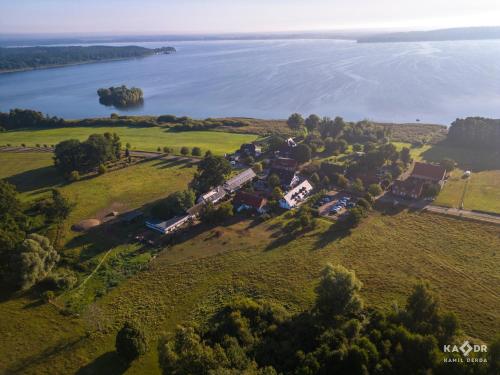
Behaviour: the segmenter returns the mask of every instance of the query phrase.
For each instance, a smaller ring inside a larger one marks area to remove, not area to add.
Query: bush
[[[191,153],[192,156],[200,156],[202,155],[201,148],[199,147],[193,147]]]
[[[51,301],[55,298],[55,294],[54,292],[49,290],[50,291],[45,291],[42,295],[42,300],[46,303],[50,302]]]
[[[101,175],[106,173],[107,171],[107,169],[105,165],[104,164],[100,164],[98,168],[98,173]]]
[[[145,354],[148,348],[147,343],[146,337],[142,329],[134,323],[130,322],[126,322],[119,332],[117,334],[115,344],[116,350],[119,355],[124,359],[129,362],[133,361],[135,359],[139,356]]]
[[[68,177],[68,181],[73,182],[79,181],[80,180],[80,176],[79,172],[75,170],[70,173]]]
[[[368,187],[368,191],[371,195],[376,197],[382,193],[382,189],[380,185],[378,184],[372,184]]]
[[[182,155],[187,156],[189,153],[189,148],[185,146],[183,146],[182,148],[181,146],[180,152]]]

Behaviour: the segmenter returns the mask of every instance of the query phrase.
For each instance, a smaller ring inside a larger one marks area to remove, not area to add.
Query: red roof
[[[432,180],[436,182],[443,180],[446,174],[446,169],[441,166],[431,164],[416,162],[413,171],[411,175],[412,177],[421,178]]]
[[[240,191],[238,191],[234,199],[235,206],[236,205],[240,205],[244,204],[253,208],[258,209],[262,208],[267,202],[267,200],[263,197],[259,195]]]

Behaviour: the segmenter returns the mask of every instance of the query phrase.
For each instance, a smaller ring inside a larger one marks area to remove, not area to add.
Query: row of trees
[[[8,130],[17,129],[37,127],[54,126],[62,126],[66,123],[62,118],[45,116],[41,112],[37,111],[20,109],[11,109],[8,113],[0,112],[0,127]]]
[[[105,133],[103,134],[94,134],[89,136],[87,140],[83,142],[73,139],[63,141],[56,145],[54,153],[54,159],[56,167],[64,174],[68,175],[72,172],[84,173],[95,170],[101,165],[107,162],[119,159],[121,155],[121,144],[119,136],[115,133]]]
[[[313,308],[298,314],[291,314],[280,305],[271,302],[246,299],[238,299],[221,310],[212,318],[204,329],[196,327],[180,327],[160,345],[160,363],[165,374],[229,374],[238,373],[267,375],[282,374],[423,374],[427,373],[452,374],[493,374],[499,372],[500,339],[489,346],[488,364],[448,363],[443,362],[442,345],[453,343],[459,331],[459,325],[455,315],[441,310],[438,300],[425,284],[417,284],[403,307],[399,307],[388,313],[365,306],[360,293],[362,285],[354,273],[341,266],[328,265],[322,272],[320,281],[316,289],[316,298]],[[460,354],[454,353],[448,356],[458,359]]]

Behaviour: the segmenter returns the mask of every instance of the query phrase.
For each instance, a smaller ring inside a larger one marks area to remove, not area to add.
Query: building
[[[313,188],[311,184],[306,180],[305,180],[297,186],[291,190],[279,201],[280,207],[287,209],[291,209],[297,206],[306,199],[307,196],[312,192]]]
[[[297,184],[299,182],[299,178],[296,173],[295,171],[292,171],[280,169],[271,169],[269,173],[269,175],[273,175],[274,174],[278,176],[280,180],[280,184],[283,189],[287,191]]]
[[[240,212],[246,210],[254,210],[260,213],[265,213],[265,207],[267,203],[267,199],[259,195],[254,193],[243,192],[239,191],[236,195],[233,201],[235,207],[237,212]]]
[[[223,187],[219,186],[214,189],[202,195],[198,198],[197,203],[206,203],[210,202],[214,204],[215,204],[222,200],[227,194]]]
[[[413,170],[410,177],[428,182],[439,184],[442,188],[446,177],[446,169],[442,166],[431,164],[426,163],[416,162]]]
[[[171,233],[175,231],[187,223],[192,219],[192,215],[186,213],[186,215],[175,217],[169,220],[165,221],[146,221],[146,226],[149,228],[159,232],[163,234],[167,234]]]
[[[391,189],[392,193],[395,195],[407,198],[419,199],[422,194],[425,182],[425,181],[417,179],[409,178],[403,181],[399,180],[394,182]]]
[[[277,150],[280,156],[284,157],[288,157],[292,156],[293,150],[297,145],[293,138],[287,138],[284,143],[279,146],[278,150]]]
[[[256,176],[255,172],[250,168],[241,173],[225,182],[225,183],[223,187],[228,193],[233,193],[238,190],[247,183],[252,181]]]

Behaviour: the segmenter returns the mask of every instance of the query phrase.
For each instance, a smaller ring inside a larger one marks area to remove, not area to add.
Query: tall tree
[[[304,119],[301,114],[297,113],[293,113],[288,119],[287,122],[288,126],[292,129],[296,130],[300,130],[304,125]]]
[[[209,155],[202,160],[198,165],[197,171],[191,183],[191,187],[199,194],[204,193],[215,187],[223,184],[226,178],[231,172],[231,165],[224,157]]]

